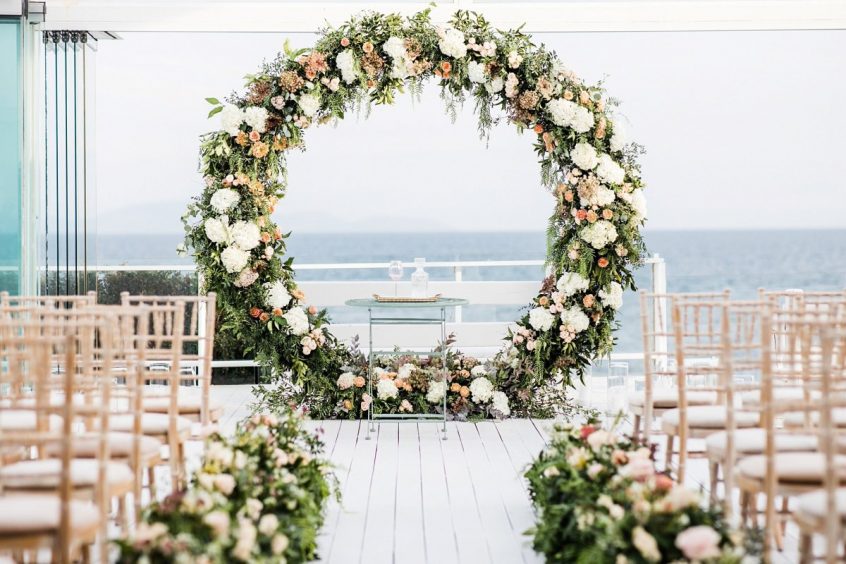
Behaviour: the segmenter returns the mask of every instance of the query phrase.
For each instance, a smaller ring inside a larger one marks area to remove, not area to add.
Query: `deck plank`
[[[383,422],[377,425],[376,452],[365,517],[365,527],[360,557],[360,562],[370,564],[394,563],[394,551],[395,547],[394,526],[396,519],[397,476],[398,456],[398,422]]]
[[[458,562],[458,541],[455,530],[454,517],[451,510],[449,486],[446,476],[446,469],[441,444],[442,435],[439,425],[429,424],[418,424],[421,462],[421,479],[424,508],[423,513],[427,562],[435,564],[450,564]]]
[[[395,544],[395,562],[414,564],[426,563],[425,523],[424,519],[425,503],[422,488],[422,464],[417,423],[404,423],[399,425],[397,479],[395,520],[393,524]]]

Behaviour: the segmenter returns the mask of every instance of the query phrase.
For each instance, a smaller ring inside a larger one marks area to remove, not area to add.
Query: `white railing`
[[[539,267],[544,265],[544,260],[509,260],[505,261],[437,261],[425,263],[428,270],[451,269],[451,280],[431,280],[429,286],[433,293],[467,298],[472,305],[526,305],[535,297],[540,281],[469,281],[464,279],[465,268]],[[302,281],[297,284],[308,295],[308,302],[322,308],[342,306],[347,299],[375,294],[390,295],[394,292],[394,283],[388,280],[356,281],[334,281]],[[447,324],[447,330],[456,334],[459,345],[463,350],[471,350],[481,355],[495,351],[512,322],[464,322],[461,309],[457,308],[453,321]],[[383,343],[389,338],[391,343],[404,347],[417,348],[431,348],[434,339],[422,326],[390,327],[391,334],[374,334],[375,341]],[[105,272],[195,271],[195,265],[99,265],[90,267],[88,271]],[[387,270],[388,263],[335,263],[301,264],[294,267],[298,271]],[[666,264],[657,254],[644,261],[649,266],[651,275],[649,290],[656,293],[666,293]],[[367,333],[366,323],[334,323],[329,328],[342,342]],[[640,351],[624,351],[611,355],[611,360],[634,361],[643,359]],[[216,361],[215,366],[254,366],[254,361]],[[411,268],[414,263],[403,263],[404,267]]]

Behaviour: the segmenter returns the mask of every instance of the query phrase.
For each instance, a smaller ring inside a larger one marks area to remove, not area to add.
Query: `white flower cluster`
[[[228,212],[237,205],[240,200],[240,194],[235,190],[226,188],[215,190],[210,200],[210,204],[218,213],[223,214]]]
[[[320,108],[320,99],[315,94],[303,94],[298,98],[297,102],[304,115],[308,117],[313,117]]]
[[[556,289],[566,296],[570,296],[580,291],[585,291],[588,287],[589,283],[588,279],[577,273],[571,272],[565,272],[558,280],[556,284]]]
[[[541,307],[536,307],[529,312],[529,323],[536,331],[546,331],[550,329],[554,321],[554,316],[547,308]]]
[[[266,283],[264,286],[267,292],[267,296],[266,305],[272,309],[283,309],[291,303],[291,296],[282,280],[271,283]]]
[[[501,391],[495,391],[492,395],[492,409],[497,412],[501,417],[505,417],[509,416],[511,412],[507,395]]]
[[[585,313],[577,306],[571,306],[563,311],[561,314],[561,321],[563,326],[574,333],[579,333],[586,330],[589,326],[589,319]]]
[[[308,332],[309,328],[309,323],[308,318],[304,310],[300,307],[294,307],[287,312],[282,316],[287,323],[289,332],[295,335],[302,335]]]
[[[587,226],[580,231],[580,238],[589,244],[594,248],[598,250],[615,241],[618,235],[615,227],[611,222],[604,220],[600,220]]]
[[[249,253],[232,244],[221,252],[221,260],[227,272],[233,273],[242,271],[247,265],[249,261]]]
[[[446,381],[443,380],[439,381],[430,381],[426,397],[426,398],[429,403],[437,404],[442,402],[447,390],[447,385]]]
[[[225,104],[220,113],[221,128],[232,136],[236,136],[240,130],[241,123],[246,122],[248,126],[259,133],[264,133],[266,129],[266,123],[268,115],[266,108],[256,106],[252,106],[242,110],[236,106],[231,104]]]
[[[507,98],[514,98],[519,92],[518,88],[519,84],[519,80],[514,73],[508,73],[504,86],[505,88],[505,94]]]
[[[584,184],[580,184],[578,190],[580,201],[583,207],[593,207],[591,206],[605,207],[611,204],[615,199],[615,192],[611,189],[603,185],[600,185],[593,189],[587,189]]]
[[[598,163],[598,155],[596,149],[588,143],[581,142],[576,144],[570,153],[571,160],[581,169],[585,171],[589,171],[595,168]]]
[[[467,52],[467,47],[465,43],[465,35],[460,31],[452,28],[448,28],[444,32],[439,42],[439,48],[442,53],[453,58],[462,58],[466,56]]]
[[[415,365],[410,363],[406,363],[399,367],[397,371],[397,376],[402,379],[408,379],[413,373],[415,369]]]
[[[485,84],[485,87],[489,94],[493,94],[499,92],[503,89],[504,85],[504,81],[501,77],[497,76],[497,77],[492,78],[490,82]]]
[[[492,399],[493,389],[493,385],[488,378],[481,376],[474,379],[470,384],[469,388],[472,395],[472,401],[476,403],[487,403]]]
[[[516,51],[510,51],[507,56],[507,60],[509,68],[516,69],[522,64],[523,60],[523,56]]]
[[[610,147],[613,152],[621,151],[627,143],[627,134],[625,129],[621,122],[617,121],[614,121],[613,126],[613,133],[610,140]]]
[[[598,160],[598,165],[596,169],[596,174],[603,180],[611,184],[619,185],[623,184],[625,177],[625,171],[619,164],[615,162],[611,156],[603,153]]]
[[[636,223],[646,219],[647,215],[647,203],[643,191],[640,189],[636,189],[629,193],[622,193],[620,197],[632,207],[633,211],[632,220]]]
[[[392,60],[391,77],[399,79],[405,79],[413,73],[413,62],[409,56],[405,47],[404,40],[395,36],[391,36],[383,45],[383,50]]]
[[[486,78],[485,65],[482,63],[474,61],[469,61],[467,69],[468,73],[468,77],[471,82],[478,84],[482,84],[486,82]]]
[[[336,66],[341,72],[342,77],[345,83],[350,84],[354,82],[357,78],[357,75],[355,69],[355,57],[353,51],[350,49],[345,49],[338,54],[335,61]]]
[[[394,381],[389,378],[383,378],[378,381],[377,388],[377,397],[382,400],[395,399],[398,395],[398,389]]]
[[[355,378],[355,374],[348,372],[343,372],[338,378],[336,383],[340,390],[345,390],[351,388],[354,384]]]
[[[259,227],[254,222],[241,221],[237,221],[229,228],[231,243],[244,251],[248,251],[259,245],[261,241],[261,235]]]
[[[209,218],[204,221],[204,230],[208,239],[214,243],[220,244],[225,243],[229,243],[230,239],[228,216],[224,215],[219,218]]]
[[[587,133],[594,125],[595,118],[593,114],[590,110],[571,101],[557,98],[550,101],[546,107],[552,121],[557,125],[564,127],[569,127],[578,133]]]
[[[248,268],[244,268],[239,274],[238,279],[234,283],[235,287],[245,288],[251,286],[258,278],[258,273],[254,270]]]
[[[623,288],[618,282],[611,282],[610,286],[606,289],[602,289],[597,293],[602,303],[605,307],[609,307],[615,310],[619,309],[623,303]]]

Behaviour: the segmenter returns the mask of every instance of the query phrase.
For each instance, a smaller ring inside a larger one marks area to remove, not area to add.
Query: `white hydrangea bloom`
[[[598,160],[598,165],[596,168],[596,174],[604,181],[610,184],[620,185],[624,182],[625,176],[625,171],[610,155],[603,153]]]
[[[471,375],[476,376],[482,376],[487,375],[487,371],[484,365],[479,364],[479,365],[474,366],[471,370]]]
[[[502,77],[497,76],[497,77],[492,78],[490,82],[485,84],[486,90],[491,94],[499,92],[503,89],[504,85],[504,81],[503,81]]]
[[[264,133],[266,130],[266,124],[268,116],[268,112],[265,108],[257,106],[252,106],[245,109],[244,114],[244,120],[248,126],[258,133]]]
[[[258,273],[252,269],[246,268],[240,272],[238,279],[234,283],[235,286],[245,288],[251,286],[258,278]]]
[[[618,235],[616,229],[612,223],[604,220],[600,220],[595,223],[587,226],[581,230],[580,237],[595,249],[601,249],[616,240]]]
[[[561,314],[561,319],[562,325],[577,333],[584,331],[589,327],[589,317],[577,306],[572,306],[564,310]]]
[[[404,79],[410,75],[412,71],[412,62],[409,58],[405,47],[404,40],[395,36],[391,36],[383,45],[383,50],[393,60],[391,75],[394,78]]]
[[[398,395],[398,389],[394,381],[388,378],[379,379],[377,386],[377,395],[378,399],[383,400],[395,399]]]
[[[354,385],[355,375],[349,372],[344,372],[337,379],[336,383],[340,390],[345,390],[350,388]]]
[[[259,245],[261,236],[259,227],[254,222],[238,221],[232,225],[230,229],[231,239],[233,243],[243,250],[248,251]]]
[[[599,161],[596,149],[588,143],[581,142],[576,144],[572,151],[570,153],[571,160],[581,169],[585,171],[589,171],[596,167]]]
[[[508,73],[505,83],[505,96],[508,98],[514,98],[519,92],[518,88],[519,84],[519,80],[515,73]]]
[[[393,59],[400,58],[406,56],[406,50],[403,39],[392,35],[382,46],[383,51]]]
[[[489,379],[485,377],[476,377],[470,384],[469,388],[472,396],[472,400],[476,403],[486,403],[491,400],[493,392],[493,385]]]
[[[399,378],[406,379],[410,377],[415,369],[414,365],[410,363],[406,363],[399,367],[397,374]]]
[[[447,28],[439,42],[439,48],[442,53],[453,58],[462,58],[466,56],[467,52],[467,47],[465,43],[465,37],[462,32],[452,28]]]
[[[478,84],[482,84],[486,82],[485,64],[474,61],[470,61],[468,64],[468,77],[471,82]]]
[[[565,272],[558,280],[556,284],[556,289],[566,296],[570,296],[580,291],[585,291],[588,287],[589,283],[588,279],[575,272]]]
[[[308,318],[304,310],[300,307],[294,307],[287,312],[282,316],[287,323],[289,331],[293,334],[299,336],[309,332],[309,325]]]
[[[550,101],[546,107],[552,121],[557,125],[564,127],[569,127],[578,133],[585,133],[593,127],[595,118],[591,111],[571,101],[557,98]]]
[[[313,117],[320,108],[320,100],[315,94],[302,94],[297,101],[299,106],[305,116],[309,117]]]
[[[530,324],[536,331],[546,331],[550,329],[554,321],[554,317],[552,313],[550,313],[548,309],[543,307],[536,307],[529,312],[529,320]]]
[[[230,239],[228,220],[228,216],[222,216],[219,218],[209,218],[205,220],[204,225],[205,234],[213,243],[228,243]]]
[[[621,151],[627,143],[627,132],[621,122],[615,121],[613,124],[613,133],[610,142],[610,147],[613,152]]]
[[[246,267],[249,261],[249,253],[234,245],[232,245],[223,250],[221,254],[221,260],[227,272],[232,273],[240,272],[242,270]]]
[[[597,293],[602,303],[606,307],[610,307],[616,310],[622,306],[623,302],[623,288],[618,282],[612,282],[607,289],[602,289]]]
[[[350,84],[354,82],[357,78],[355,70],[355,57],[353,51],[349,49],[345,49],[338,54],[335,61],[337,68],[341,71],[342,77],[345,83]]]
[[[272,309],[282,309],[286,307],[290,304],[292,298],[285,285],[281,279],[272,283],[266,283],[264,286],[267,291],[267,296],[266,305]]]
[[[571,124],[572,129],[578,133],[586,133],[592,129],[595,123],[595,118],[593,113],[588,109],[577,104]]]
[[[639,222],[647,218],[647,202],[642,189],[636,189],[629,194],[628,195],[628,202],[632,207],[634,212],[633,219],[635,222]]]
[[[240,126],[244,120],[244,112],[236,106],[231,104],[227,104],[223,106],[223,110],[219,113],[221,125],[221,129],[225,131],[232,136],[237,136]]]
[[[493,410],[499,413],[503,417],[509,416],[511,412],[507,395],[501,391],[495,391],[492,395],[492,406]]]
[[[240,202],[240,194],[235,190],[224,188],[215,191],[210,199],[210,205],[219,213],[223,214],[228,212]]]
[[[440,381],[430,381],[426,397],[427,401],[430,403],[436,404],[442,402],[447,390],[447,382],[442,380]]]

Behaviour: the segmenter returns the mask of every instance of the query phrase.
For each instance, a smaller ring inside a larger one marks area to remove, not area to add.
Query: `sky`
[[[620,110],[631,138],[644,145],[643,170],[649,204],[648,230],[846,228],[846,141],[846,75],[842,55],[846,50],[846,31],[797,31],[793,32],[671,32],[535,34],[535,42],[548,44],[568,66],[589,82],[604,80],[609,95],[622,101]],[[289,159],[289,191],[275,218],[284,228],[303,232],[388,231],[542,231],[554,203],[541,186],[530,134],[521,136],[507,122],[495,128],[488,143],[479,140],[470,102],[453,125],[445,114],[433,82],[418,103],[404,96],[394,106],[376,107],[369,118],[352,114],[336,126],[329,124],[307,131],[305,152],[293,152]],[[180,217],[190,198],[203,188],[197,167],[198,135],[218,127],[217,119],[206,120],[209,107],[204,97],[222,97],[243,87],[243,76],[257,69],[262,60],[272,58],[287,37],[295,47],[312,45],[313,34],[124,33],[119,41],[99,42],[96,74],[96,154],[99,233],[171,233],[181,231]]]

